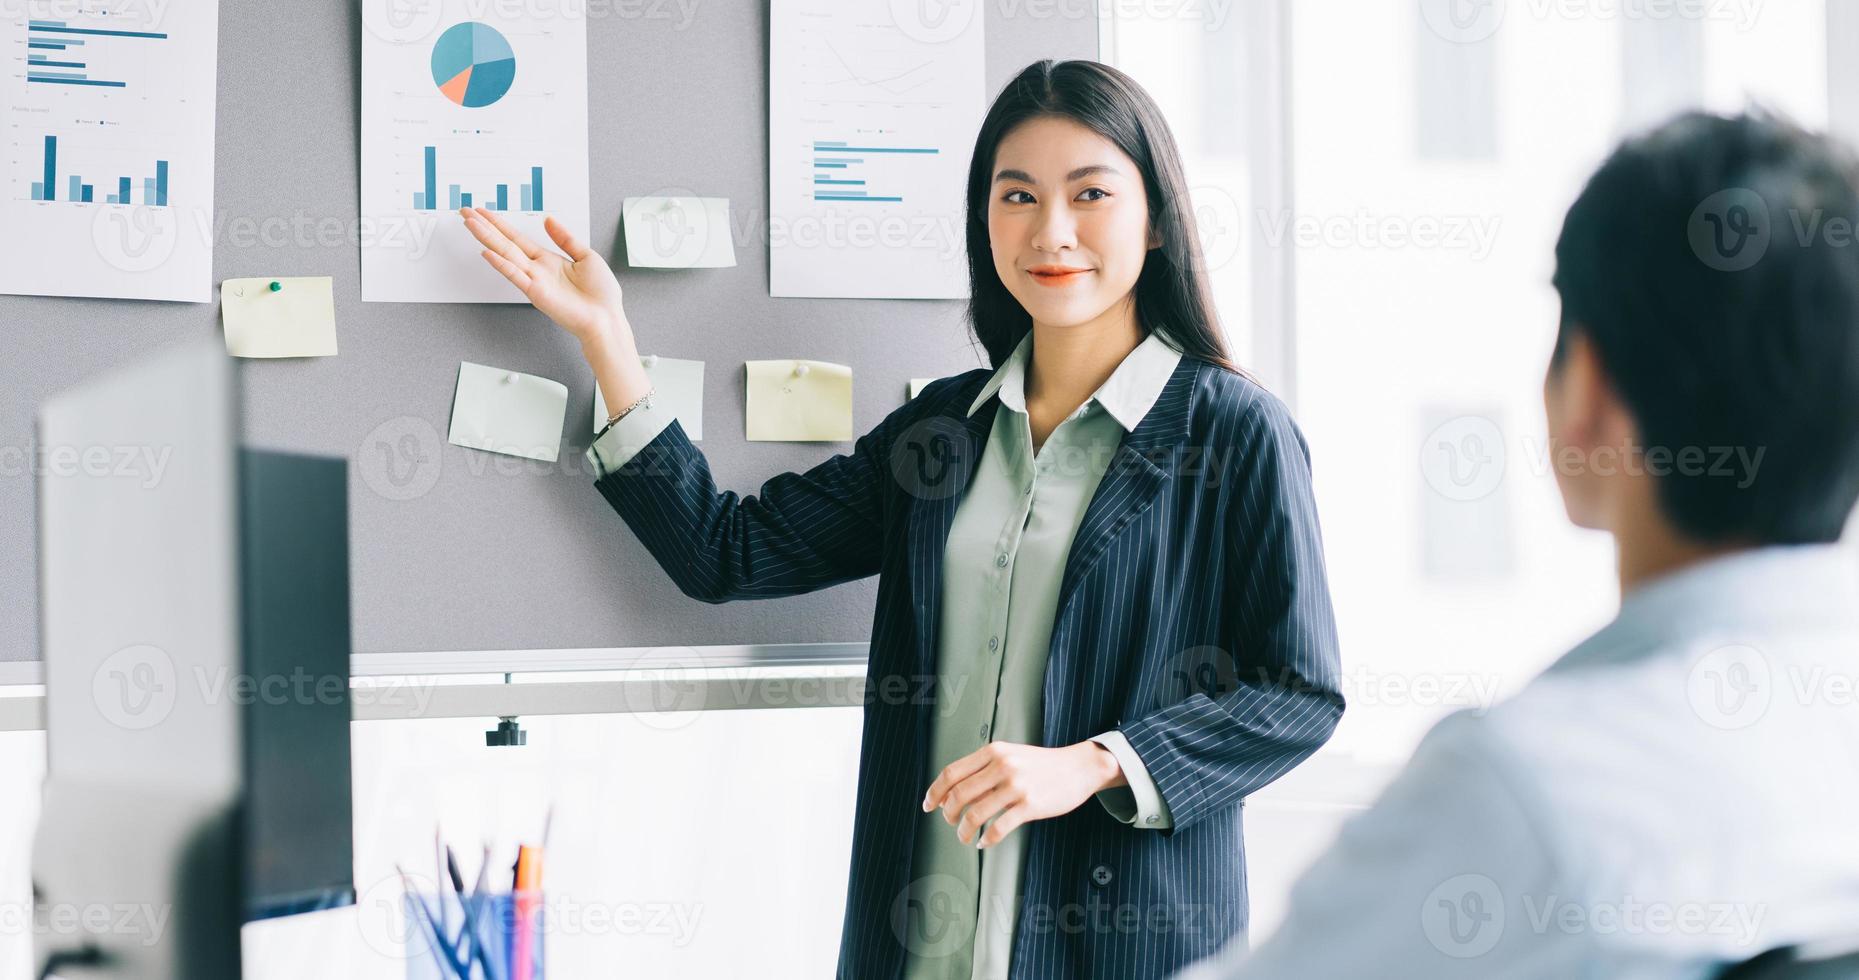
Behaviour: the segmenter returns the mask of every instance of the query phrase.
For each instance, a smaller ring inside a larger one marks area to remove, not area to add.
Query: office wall
[[[869,634],[875,579],[787,600],[711,607],[682,597],[593,488],[580,454],[589,441],[592,383],[575,342],[525,306],[361,304],[358,249],[360,7],[344,0],[221,0],[214,276],[329,275],[335,278],[340,355],[330,359],[245,363],[242,382],[251,445],[348,457],[355,650],[362,653],[865,640]],[[813,465],[851,444],[749,444],[742,438],[743,360],[802,356],[852,365],[855,379],[854,431],[865,432],[905,400],[907,378],[948,375],[984,364],[955,302],[770,299],[767,278],[767,4],[748,0],[619,0],[591,6],[589,57],[593,245],[615,259],[622,197],[683,191],[732,199],[738,267],[718,270],[619,270],[641,352],[706,360],[704,448],[721,487],[752,494],[769,475]],[[45,396],[155,348],[218,334],[217,305],[0,296],[0,556],[0,661],[37,659],[31,417]],[[444,443],[455,373],[461,359],[542,375],[567,383],[571,397],[562,463],[554,466],[466,450]],[[989,97],[1026,64],[1041,57],[1096,57],[1096,4],[984,2]]]

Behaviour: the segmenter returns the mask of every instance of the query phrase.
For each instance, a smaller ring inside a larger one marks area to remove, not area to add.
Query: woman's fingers
[[[579,262],[592,252],[585,244],[576,239],[564,224],[551,215],[545,218],[545,229],[555,243],[572,261]]]
[[[978,843],[984,826],[991,820],[1017,802],[1017,790],[1002,784],[969,805],[965,814],[955,827],[958,838],[963,844]]]
[[[984,748],[952,762],[941,771],[927,792],[922,807],[925,813],[942,804],[946,796],[961,780],[983,768],[991,759]]]
[[[1000,767],[991,763],[961,779],[945,795],[942,810],[945,822],[956,826],[965,806],[971,806],[975,801],[1002,784],[1003,773]]]
[[[474,208],[478,215],[489,222],[518,248],[529,259],[539,259],[543,253],[543,248],[512,226],[498,213],[480,207]]]
[[[467,229],[489,250],[520,267],[527,265],[529,258],[518,245],[489,223],[484,220],[471,209],[461,209]]]
[[[527,294],[532,280],[530,276],[516,265],[490,249],[484,249],[481,254],[488,262],[518,288]]]
[[[1027,821],[1028,817],[1025,805],[1017,803],[1009,806],[997,816],[978,842],[978,847],[990,847],[996,845],[1009,834]]]

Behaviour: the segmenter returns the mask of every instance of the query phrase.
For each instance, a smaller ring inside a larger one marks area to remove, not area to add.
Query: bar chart
[[[447,210],[476,206],[498,211],[511,211],[510,183],[496,183],[492,194],[480,195],[462,189],[461,183],[447,183]],[[439,210],[437,146],[428,145],[423,148],[424,189],[413,193],[413,210]],[[544,182],[544,167],[532,165],[529,169],[529,182],[517,184],[516,210],[526,212],[545,211]]]
[[[941,153],[936,147],[856,146],[847,141],[815,140],[813,144],[813,197],[814,201],[879,202],[902,202],[906,199],[900,194],[873,194],[867,189],[868,179],[865,155],[896,154],[924,155]]]
[[[117,27],[83,26],[69,21],[30,19],[27,26],[28,48],[26,81],[33,85],[60,85],[102,88],[127,88],[130,84],[126,79],[109,77],[108,63],[112,56],[111,44],[161,42],[169,39],[167,32],[130,30]],[[105,62],[104,78],[92,75],[93,59],[100,52]]]
[[[152,173],[135,178],[128,176],[116,176],[115,193],[107,193],[102,203],[125,205],[136,204],[159,207],[168,207],[169,161],[158,159],[154,161]],[[42,179],[31,183],[31,200],[41,202],[60,201],[59,137],[47,133],[43,138]],[[95,185],[88,182],[78,172],[64,175],[65,190],[62,200],[73,203],[97,203],[94,198]]]

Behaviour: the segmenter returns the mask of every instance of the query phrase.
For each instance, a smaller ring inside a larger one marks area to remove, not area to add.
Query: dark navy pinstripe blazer
[[[1124,438],[1078,529],[1063,572],[1044,689],[1043,744],[1061,747],[1117,727],[1140,755],[1172,813],[1171,830],[1137,830],[1092,803],[1016,831],[1028,835],[1012,977],[1129,980],[1164,976],[1243,934],[1248,920],[1241,823],[1244,797],[1291,769],[1327,740],[1343,710],[1336,638],[1303,437],[1280,401],[1245,378],[1194,357],[1183,357],[1150,412]],[[845,980],[892,980],[901,974],[909,873],[934,709],[940,568],[952,519],[999,410],[997,396],[970,417],[964,414],[992,372],[978,369],[934,382],[841,454],[803,473],[774,476],[756,497],[718,491],[704,457],[675,422],[596,486],[686,595],[710,603],[798,594],[878,574],[849,885],[838,972]]]

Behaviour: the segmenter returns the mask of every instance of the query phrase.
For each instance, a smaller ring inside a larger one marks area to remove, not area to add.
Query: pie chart
[[[435,43],[431,58],[431,68],[434,82],[448,99],[465,108],[482,108],[496,103],[509,91],[517,69],[514,53],[506,38],[496,29],[480,22],[462,22],[446,30]]]

